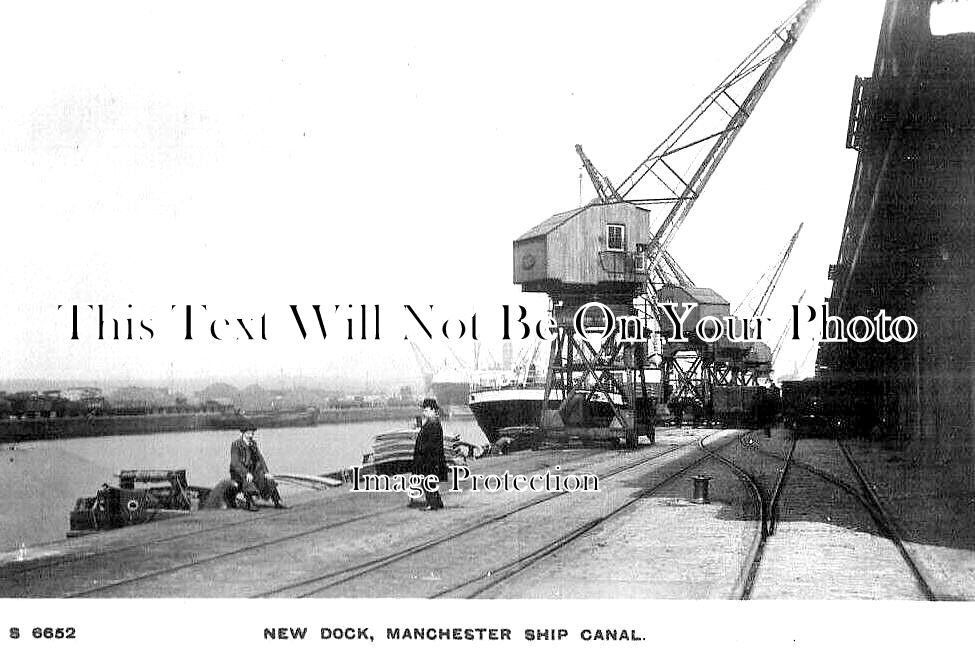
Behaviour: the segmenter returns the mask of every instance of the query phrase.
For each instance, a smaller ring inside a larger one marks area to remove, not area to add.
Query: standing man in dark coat
[[[447,466],[444,453],[443,432],[439,419],[439,408],[435,399],[427,398],[422,401],[423,423],[415,443],[413,463],[413,474],[422,476],[435,475],[442,480],[447,480]],[[424,491],[427,505],[425,510],[438,510],[444,507],[439,491],[439,485],[432,491]]]
[[[255,427],[245,425],[241,429],[241,437],[235,440],[231,446],[230,463],[230,474],[237,490],[244,494],[246,510],[256,511],[257,509],[253,502],[255,496],[272,500],[275,507],[281,509],[288,508],[281,500],[274,477],[269,473],[266,462],[255,441]]]

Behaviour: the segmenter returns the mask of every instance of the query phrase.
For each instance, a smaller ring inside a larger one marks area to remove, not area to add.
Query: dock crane
[[[710,351],[700,349],[694,354],[676,353],[666,359],[663,371],[663,378],[675,377],[674,395],[693,397],[703,405],[708,403],[708,395],[715,387],[734,386],[758,386],[760,380],[770,377],[775,360],[789,325],[780,336],[773,352],[764,341],[732,343],[724,345],[715,344]],[[739,313],[743,307],[751,307],[748,303],[750,297],[761,286],[762,292],[752,308],[749,316],[753,319],[762,317],[770,301],[804,224],[800,224],[774,265],[764,272],[760,278],[732,312]]]
[[[715,364],[715,374],[720,384],[741,385],[757,385],[760,379],[766,379],[771,375],[774,356],[769,346],[763,340],[758,342],[738,344],[743,347],[743,356],[733,354]],[[762,317],[777,286],[782,273],[790,257],[804,223],[800,223],[784,250],[773,265],[763,273],[761,277],[734,311],[738,312],[747,304],[749,296],[759,288],[763,287],[762,292],[752,308],[750,316],[752,320]]]
[[[819,4],[819,0],[807,0],[742,59],[737,65],[615,189],[607,177],[599,172],[577,144],[576,149],[596,189],[595,203],[627,202],[639,205],[669,207],[649,243],[643,245],[644,264],[648,274],[645,293],[635,308],[649,330],[662,321],[655,290],[669,283],[686,290],[694,286],[667,249],[711,177],[791,51]],[[677,378],[676,394],[694,396],[702,403],[708,403],[710,390],[714,385],[751,383],[756,375],[737,354],[723,362],[703,348],[695,351],[670,351],[662,360],[663,382]],[[751,315],[759,316],[764,312],[801,229],[801,223]],[[628,199],[647,176],[656,183],[644,199]],[[747,357],[764,357],[765,349]],[[681,162],[691,162],[683,170]]]
[[[613,416],[609,429],[618,428],[627,445],[634,445],[638,436],[647,433],[652,438],[652,425],[647,419],[649,401],[644,370],[658,367],[660,345],[660,312],[657,289],[666,286],[694,290],[689,277],[665,250],[794,45],[820,0],[806,0],[727,75],[618,187],[594,167],[579,145],[575,147],[598,195],[588,206],[552,216],[514,241],[515,280],[525,291],[546,292],[551,300],[552,314],[558,328],[549,359],[540,432],[560,431],[559,418],[550,418],[547,407],[557,385],[563,389],[569,404],[569,390],[586,389],[585,408],[562,409],[573,422],[570,427],[562,417],[563,431],[590,436],[575,415],[593,407],[591,397],[601,395]],[[634,316],[653,337],[653,351],[639,341],[615,344],[607,337],[598,348],[572,329],[572,312],[595,301],[618,308],[616,315]],[[681,372],[703,398],[714,381],[716,355],[707,356],[705,346],[688,352],[697,355],[693,371]],[[597,252],[597,265],[579,258],[575,241],[590,236],[605,237],[606,249]],[[659,182],[663,192],[645,199],[627,198],[648,174]],[[635,251],[626,248],[626,225],[638,234]],[[655,229],[657,204],[670,207]],[[615,404],[613,395],[627,396],[627,408]],[[620,223],[607,224],[605,234],[596,234],[609,217]],[[610,233],[616,233],[615,245],[610,246]],[[680,171],[684,159],[691,162]],[[709,295],[723,302],[713,291]],[[683,352],[678,347],[668,353]],[[676,354],[669,363],[675,366]]]
[[[721,161],[794,46],[820,1],[808,0],[781,23],[732,70],[638,166],[615,190],[624,201],[648,174],[659,182],[660,195],[628,201],[637,204],[662,204],[671,206],[650,244],[648,266],[652,267],[668,246]],[[705,150],[704,157],[687,179],[675,169],[683,158],[692,160]],[[748,87],[745,97],[737,100],[731,92]],[[723,125],[715,129],[712,124]]]
[[[584,152],[581,145],[576,144],[575,149],[583,164],[597,193],[597,197],[591,201],[589,205],[597,205],[623,201],[619,194],[609,179],[597,169]],[[664,250],[661,254],[653,269],[647,267],[645,261],[643,265],[653,277],[657,284],[673,283],[683,287],[693,286],[693,282],[687,274],[668,251]]]
[[[662,257],[668,270],[680,269],[667,252],[667,248],[711,177],[801,35],[820,0],[806,0],[750,52],[651,152],[619,186],[614,187],[607,177],[599,172],[577,144],[575,148],[599,196],[592,203],[628,202],[638,205],[670,205],[670,209],[659,225],[647,249],[646,268],[656,274],[658,262]],[[641,199],[627,198],[648,174],[657,180],[659,194]],[[682,160],[695,160],[703,154],[703,159],[690,174],[678,172]],[[688,281],[686,274],[678,272],[676,280]]]

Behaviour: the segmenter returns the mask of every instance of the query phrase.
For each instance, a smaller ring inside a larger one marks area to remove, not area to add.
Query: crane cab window
[[[625,231],[625,224],[608,224],[606,228],[606,235],[607,249],[611,251],[624,251],[626,242]]]

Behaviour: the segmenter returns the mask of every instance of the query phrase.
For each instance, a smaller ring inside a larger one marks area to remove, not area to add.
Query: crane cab
[[[587,289],[594,292],[601,287],[611,289],[610,294],[627,293],[628,289],[621,292],[619,286],[640,283],[645,279],[645,270],[641,264],[642,254],[638,244],[651,241],[649,211],[625,202],[596,204],[553,215],[516,239],[513,244],[513,282],[522,285],[524,291],[535,292],[559,293],[572,288]]]

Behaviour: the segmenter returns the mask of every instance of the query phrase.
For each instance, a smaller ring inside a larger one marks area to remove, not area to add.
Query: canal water
[[[117,472],[126,469],[185,469],[190,485],[212,486],[228,476],[230,444],[240,434],[235,431],[203,431],[85,438],[29,442],[0,448],[0,553],[63,539],[69,527],[69,513],[78,497],[93,496],[102,483],[117,484]],[[409,426],[403,421],[372,422],[258,430],[257,439],[272,473],[320,474],[360,463],[372,437],[376,434]],[[486,444],[486,438],[472,419],[444,420],[444,431],[474,444]],[[282,483],[281,489],[284,496],[304,489]]]

